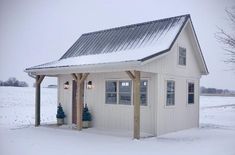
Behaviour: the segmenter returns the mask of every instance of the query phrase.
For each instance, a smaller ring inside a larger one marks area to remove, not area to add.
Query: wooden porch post
[[[126,71],[126,72],[131,79],[132,79],[133,83],[133,96],[134,112],[134,133],[133,138],[138,139],[140,138],[140,71],[134,71],[134,75],[131,71]]]
[[[76,100],[77,106],[76,104],[77,112],[77,128],[79,131],[82,130],[82,119],[84,103],[84,82],[89,74],[90,73],[79,73],[77,74],[73,73],[72,76],[74,80],[75,80],[77,84],[76,96]]]
[[[45,76],[46,75],[36,75],[36,76],[35,80],[36,78],[35,86],[36,90],[35,93],[36,91],[35,96],[35,125],[36,127],[40,125],[40,89],[41,83]]]

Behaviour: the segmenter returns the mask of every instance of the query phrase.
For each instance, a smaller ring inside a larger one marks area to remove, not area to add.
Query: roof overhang
[[[209,73],[209,71],[204,58],[199,42],[194,28],[191,18],[190,18],[187,24],[188,25],[189,25],[191,30],[192,30],[193,37],[191,37],[195,40],[191,41],[197,43],[193,45],[194,49],[198,51],[197,54],[198,52],[198,60],[200,61],[199,65],[201,69],[201,74],[204,75],[208,75]]]
[[[37,75],[44,75],[53,76],[63,74],[82,73],[89,73],[108,72],[117,72],[121,71],[134,70],[141,65],[141,62],[139,61],[128,61],[124,62],[106,63],[102,64],[84,65],[74,66],[70,66],[52,67],[45,68],[37,69],[39,68],[33,69],[26,69],[25,72]]]
[[[133,55],[127,55],[123,56],[120,52],[115,55],[111,57],[106,57],[106,56],[110,54],[102,55],[97,55],[100,57],[92,57],[93,59],[98,60],[105,58],[106,62],[97,61],[93,64],[88,63],[90,59],[86,59],[85,63],[84,63],[84,59],[76,59],[75,63],[76,62],[80,62],[81,60],[84,64],[72,64],[68,62],[71,62],[69,58],[66,60],[65,59],[59,60],[56,62],[62,61],[67,61],[66,65],[56,66],[50,65],[50,63],[48,63],[47,67],[43,67],[45,64],[26,69],[25,72],[33,74],[55,76],[61,74],[82,73],[87,73],[87,72],[91,73],[104,72],[114,72],[121,71],[134,70],[138,70],[138,67],[145,64],[157,59],[160,58],[165,55],[171,50],[177,39],[182,30],[188,25],[189,25],[193,36],[194,48],[197,52],[197,57],[200,63],[199,64],[201,72],[201,75],[206,75],[209,73],[198,41],[192,22],[190,16],[187,16],[186,20],[184,22],[181,26],[175,37],[173,39],[169,47],[164,50],[160,50],[157,52],[147,56],[137,59],[132,59]],[[113,61],[109,59],[113,59],[115,57],[120,57],[119,59],[112,62]],[[127,60],[123,60],[124,57]],[[138,52],[142,52],[141,50]]]

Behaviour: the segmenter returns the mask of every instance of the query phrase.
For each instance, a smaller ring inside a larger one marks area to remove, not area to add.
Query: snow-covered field
[[[200,128],[196,129],[191,129],[172,133],[158,137],[146,138],[139,140],[133,140],[129,137],[123,136],[119,136],[115,133],[104,134],[104,133],[95,129],[87,129],[80,132],[66,128],[58,128],[48,125],[41,126],[36,128],[33,126],[34,122],[34,88],[24,88],[0,87],[0,155],[52,155],[83,154],[85,155],[92,154],[158,154],[162,155],[169,154],[189,155],[193,154],[198,155],[235,155],[235,97],[214,97],[210,96],[201,98]],[[41,119],[44,124],[55,123],[56,119],[55,120],[57,96],[56,89],[42,88],[41,111]]]

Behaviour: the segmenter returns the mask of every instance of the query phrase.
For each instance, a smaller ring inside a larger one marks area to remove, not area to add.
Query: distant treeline
[[[12,77],[10,78],[6,81],[0,81],[0,86],[7,86],[22,87],[28,87],[28,84],[24,81],[20,81],[15,78],[16,77]]]
[[[210,94],[214,95],[212,94],[217,95],[235,95],[235,91],[226,89],[222,89],[212,88],[201,87],[200,90],[201,94]]]

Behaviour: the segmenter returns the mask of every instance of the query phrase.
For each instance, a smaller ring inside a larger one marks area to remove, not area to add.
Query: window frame
[[[133,95],[133,85],[132,87],[133,83],[132,85],[132,80],[117,80],[118,90],[117,104],[122,105],[132,105],[133,98],[132,100],[133,96],[132,93]],[[130,92],[120,92],[120,84],[123,82],[129,82],[130,86]],[[120,97],[121,95],[119,94],[130,94],[130,103],[125,104],[127,103],[121,103],[120,101]]]
[[[167,79],[165,82],[165,106],[166,108],[175,107],[176,103],[176,81],[173,79]],[[167,104],[168,89],[167,87],[168,83],[169,82],[173,82],[174,84],[174,99],[173,102],[174,100],[173,104]]]
[[[105,104],[112,104],[113,105],[118,103],[118,90],[117,81],[115,80],[105,80]],[[107,93],[111,93],[115,94],[115,92],[106,92],[106,86],[107,82],[116,82],[116,103],[114,102],[107,102],[107,97],[106,99]]]
[[[129,79],[105,79],[104,82],[105,83],[104,90],[105,91],[104,94],[104,98],[105,102],[103,102],[107,105],[133,105],[133,81]],[[119,102],[120,98],[119,87],[119,83],[122,81],[130,81],[131,83],[131,100],[130,104],[124,104]],[[111,92],[106,92],[106,84],[109,80],[110,81],[116,82],[116,90],[117,88],[116,94],[117,100],[116,98],[116,103],[107,103],[106,100],[106,94],[109,93],[113,93]],[[142,104],[141,101],[141,97],[140,100],[140,106],[147,107],[149,104],[149,79],[145,78],[144,78],[140,80],[143,81],[147,81],[146,97],[147,98],[146,100],[146,104]],[[140,91],[140,98],[141,96],[141,89]]]
[[[148,106],[149,104],[149,80],[147,79],[141,79],[140,82],[140,84],[143,80],[143,82],[146,81],[147,83],[146,94],[145,92],[146,96],[146,102],[144,105],[141,100],[141,96],[143,92],[141,92],[141,84],[140,87],[140,106]]]
[[[193,81],[187,81],[187,88],[186,86],[187,92],[187,98],[186,96],[187,100],[187,105],[194,105],[195,103],[195,82]],[[189,92],[189,84],[193,84],[193,92]],[[189,95],[192,95],[193,93],[193,102],[191,103],[189,103]]]
[[[186,48],[182,46],[178,46],[178,60],[177,65],[182,67],[186,67],[187,63],[187,49]],[[181,55],[180,49],[186,50],[185,51],[185,58],[184,56],[185,60],[185,64],[181,64],[180,61],[181,63],[180,59]]]

